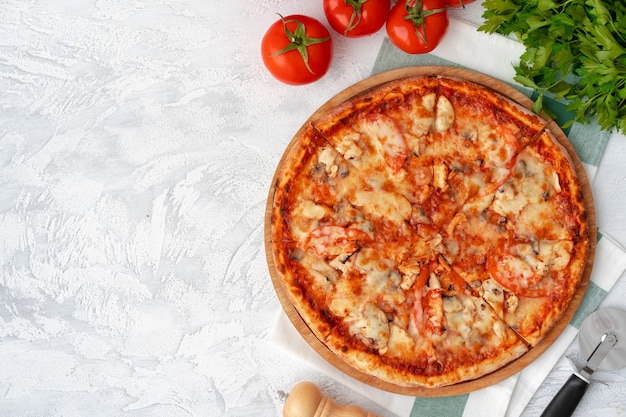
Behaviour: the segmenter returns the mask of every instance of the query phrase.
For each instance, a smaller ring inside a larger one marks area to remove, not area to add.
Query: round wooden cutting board
[[[463,394],[495,384],[520,371],[536,359],[554,342],[571,320],[579,305],[587,289],[595,256],[596,236],[596,214],[591,189],[583,166],[571,144],[558,125],[553,121],[547,122],[547,127],[565,149],[572,160],[583,191],[590,236],[588,257],[581,283],[562,317],[541,342],[518,359],[489,374],[474,380],[459,383],[449,386],[433,388],[419,387],[406,387],[395,385],[366,374],[345,363],[325,346],[314,334],[305,323],[283,289],[273,257],[271,239],[271,226],[275,187],[283,162],[293,147],[301,131],[313,121],[325,115],[333,108],[350,98],[387,82],[420,75],[440,75],[468,80],[489,88],[529,109],[533,103],[528,97],[509,85],[486,75],[465,69],[437,66],[425,66],[403,68],[378,74],[357,83],[340,92],[316,110],[302,126],[288,146],[276,170],[269,193],[265,215],[265,249],[270,275],[277,295],[287,315],[299,333],[314,350],[337,369],[368,385],[384,390],[401,394],[423,397],[439,397]]]

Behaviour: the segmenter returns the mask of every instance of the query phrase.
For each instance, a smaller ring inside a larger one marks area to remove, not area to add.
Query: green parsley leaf
[[[519,65],[515,67],[515,80],[523,85],[534,89],[538,95],[532,110],[537,112],[546,111],[543,104],[545,96],[567,100],[567,109],[575,113],[575,121],[585,123],[595,120],[602,129],[616,129],[626,134],[626,2],[622,0],[484,0],[484,23],[478,29],[488,33],[499,33],[507,36],[515,35],[526,48],[520,59]]]

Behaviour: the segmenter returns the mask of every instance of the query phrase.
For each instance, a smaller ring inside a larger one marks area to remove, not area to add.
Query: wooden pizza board
[[[330,110],[350,98],[387,82],[409,77],[424,75],[438,75],[463,79],[485,86],[529,109],[532,107],[533,101],[513,87],[501,81],[480,73],[465,69],[441,66],[422,66],[402,68],[381,73],[363,80],[338,93],[314,112],[295,135],[279,162],[269,193],[266,207],[264,237],[266,256],[271,279],[280,302],[288,317],[299,333],[316,352],[332,365],[346,374],[370,386],[391,392],[421,397],[440,397],[464,394],[493,385],[520,371],[540,356],[559,336],[571,320],[583,298],[588,285],[595,256],[596,242],[596,215],[591,188],[582,164],[570,142],[557,124],[543,115],[549,130],[568,153],[574,165],[583,193],[590,235],[588,256],[582,279],[576,292],[559,321],[538,344],[521,357],[496,371],[482,377],[448,386],[432,388],[422,387],[406,387],[393,384],[364,373],[341,360],[318,339],[307,325],[291,302],[282,285],[274,261],[271,242],[271,223],[275,189],[275,185],[283,163],[302,131],[313,121],[327,114]]]

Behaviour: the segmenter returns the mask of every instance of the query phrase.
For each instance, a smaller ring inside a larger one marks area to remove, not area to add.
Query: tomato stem
[[[369,0],[344,0],[344,3],[352,7],[353,11],[348,24],[344,32],[345,36],[351,30],[355,29],[360,23],[362,14],[361,9],[364,3],[365,3]]]
[[[429,16],[437,13],[446,12],[448,8],[440,8],[429,10],[422,10],[422,0],[406,0],[406,7],[407,15],[404,19],[412,22],[415,27],[415,32],[418,38],[422,40],[426,44],[428,44],[428,40],[426,34],[426,23],[425,19]],[[420,32],[420,26],[424,27],[421,34]]]
[[[282,15],[278,14],[283,24],[285,34],[290,42],[286,47],[275,53],[271,56],[277,56],[293,50],[297,50],[301,56],[307,69],[311,74],[315,74],[310,67],[309,64],[307,47],[311,45],[322,43],[329,40],[331,37],[317,38],[307,37],[305,25],[300,21],[296,19],[292,19],[286,20]],[[287,26],[288,23],[296,23],[296,29],[292,32]]]

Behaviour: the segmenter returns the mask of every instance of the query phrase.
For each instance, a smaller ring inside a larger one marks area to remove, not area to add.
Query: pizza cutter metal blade
[[[579,333],[579,346],[582,356],[588,358],[586,365],[576,373],[572,374],[540,416],[544,417],[562,417],[571,416],[591,382],[590,376],[598,369],[607,370],[617,370],[626,366],[626,311],[618,309],[607,308],[595,311],[582,323]]]

